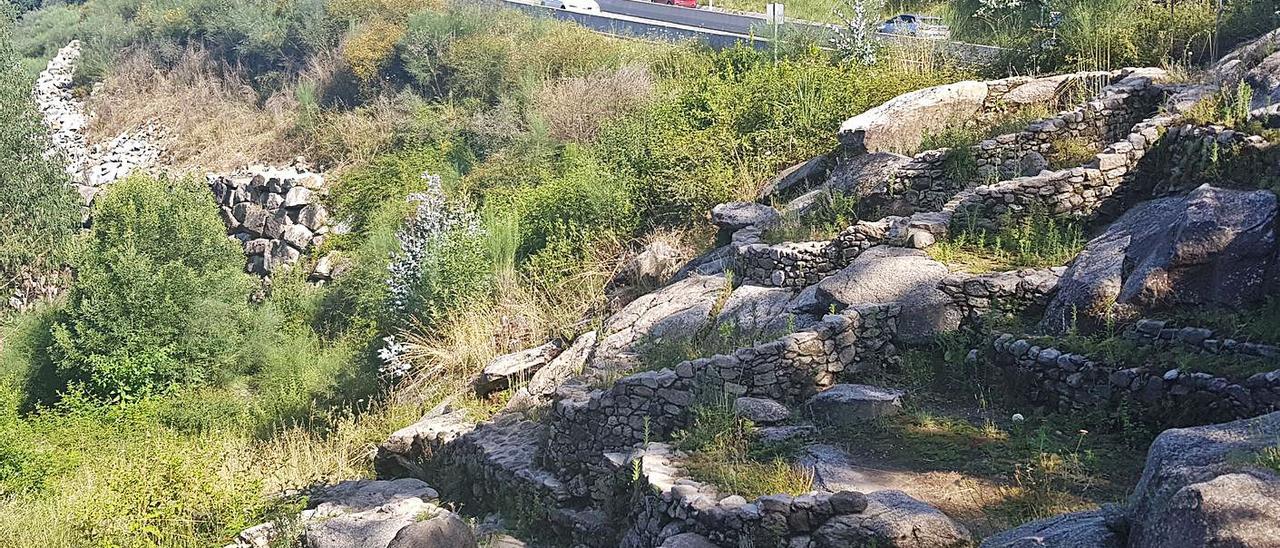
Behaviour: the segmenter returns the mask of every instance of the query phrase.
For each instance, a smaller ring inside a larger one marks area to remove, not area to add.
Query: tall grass
[[[1005,222],[1000,229],[994,232],[972,226],[965,227],[948,240],[939,242],[927,250],[930,256],[937,260],[977,273],[1009,270],[1020,268],[1039,268],[1063,265],[1072,260],[1084,247],[1085,241],[1082,227],[1077,223],[1055,219],[1042,212],[1033,212],[1025,216]]]

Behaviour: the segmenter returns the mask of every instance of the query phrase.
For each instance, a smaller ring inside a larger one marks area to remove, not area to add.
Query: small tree
[[[844,60],[852,60],[868,66],[875,64],[877,60],[878,46],[875,35],[877,30],[878,16],[883,6],[883,0],[842,0],[842,4],[833,9],[833,13],[843,22],[832,41],[837,52]]]
[[[169,182],[136,175],[114,184],[95,206],[93,228],[86,241],[76,250],[74,264],[76,275],[64,313],[52,330],[51,356],[63,379],[107,400],[127,400],[162,392],[175,385],[205,383],[238,368],[249,323],[247,297],[253,282],[242,270],[243,258],[237,245],[227,237],[209,192],[195,181]]]
[[[56,157],[49,158],[44,155],[48,142],[31,97],[31,83],[20,67],[10,42],[12,21],[8,6],[0,6],[0,263],[1,287],[22,266],[46,267],[57,266],[59,252],[70,237],[74,235],[80,220],[79,200],[70,188],[68,176]]]

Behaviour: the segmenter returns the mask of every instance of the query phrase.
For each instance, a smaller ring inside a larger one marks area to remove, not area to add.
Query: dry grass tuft
[[[299,151],[286,135],[296,122],[298,105],[289,92],[278,94],[259,107],[257,95],[248,84],[232,76],[230,71],[218,71],[206,52],[190,49],[171,70],[163,71],[143,54],[134,54],[122,60],[106,78],[100,91],[91,98],[88,105],[93,113],[89,136],[90,142],[103,142],[155,120],[167,131],[166,143],[173,168],[179,171],[229,170],[249,163],[282,161],[296,156]]]
[[[559,140],[583,143],[593,141],[600,127],[603,123],[645,103],[653,96],[655,88],[654,76],[643,65],[629,65],[618,69],[601,71],[585,76],[564,78],[546,83],[534,96],[534,107],[546,124],[550,135]]]

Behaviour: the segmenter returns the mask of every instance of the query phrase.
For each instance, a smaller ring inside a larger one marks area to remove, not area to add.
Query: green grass
[[[1254,374],[1276,370],[1277,366],[1274,360],[1267,358],[1225,354],[1206,354],[1173,345],[1156,353],[1150,345],[1105,330],[1091,335],[1075,334],[1054,338],[1045,338],[1037,342],[1068,352],[1078,353],[1117,367],[1134,367],[1145,366],[1160,369],[1176,369],[1193,372],[1202,372],[1237,380],[1242,380]]]
[[[962,228],[953,237],[939,242],[926,250],[934,259],[972,273],[998,272],[1026,268],[1040,268],[1064,265],[1070,261],[1084,248],[1085,242],[1083,231],[1079,224],[1057,220],[1040,213],[1033,213],[1015,222],[1007,222],[995,233],[971,226]]]
[[[1280,474],[1280,444],[1263,450],[1259,453],[1256,459],[1256,463],[1261,466],[1276,472]]]
[[[857,221],[857,212],[858,199],[838,192],[827,192],[821,199],[820,205],[810,214],[802,216],[790,212],[783,215],[779,224],[765,231],[761,237],[764,242],[770,244],[811,241],[830,240]]]
[[[759,446],[751,422],[736,417],[727,402],[716,405],[701,406],[694,409],[694,420],[690,427],[673,435],[676,447],[689,455],[680,464],[694,479],[714,485],[726,494],[737,494],[749,500],[768,494],[802,494],[812,490],[813,480],[812,471],[792,464],[787,455],[779,454],[779,448]]]
[[[954,472],[1001,487],[996,495],[973,495],[993,497],[982,508],[983,522],[993,521],[1016,524],[1123,498],[1135,482],[1144,462],[1141,447],[1133,447],[1131,432],[1093,432],[1092,427],[1082,428],[1084,421],[1060,416],[1028,416],[1025,422],[1017,423],[950,414],[946,411],[920,410],[822,433],[823,440],[841,446],[855,458],[870,459],[869,466],[884,465],[920,472]]]
[[[1048,157],[1050,170],[1060,170],[1073,168],[1081,166],[1090,161],[1095,157],[1098,151],[1095,145],[1087,140],[1083,139],[1068,138],[1054,141],[1052,145],[1052,151]]]

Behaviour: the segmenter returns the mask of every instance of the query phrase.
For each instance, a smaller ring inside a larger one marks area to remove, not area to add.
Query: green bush
[[[520,256],[529,257],[549,248],[556,249],[570,256],[581,258],[589,242],[612,235],[628,235],[636,226],[638,221],[635,210],[630,202],[626,183],[605,170],[592,159],[571,146],[566,149],[562,173],[534,186],[521,189],[514,195],[513,206],[518,213],[521,233]]]
[[[95,206],[93,228],[74,260],[76,275],[63,316],[53,328],[54,342],[50,349],[55,364],[67,383],[81,385],[93,395],[111,400],[127,400],[165,391],[177,385],[207,383],[243,368],[242,343],[252,327],[246,298],[253,283],[243,271],[243,256],[235,243],[228,239],[209,193],[196,181],[165,181],[136,176],[114,184]]]
[[[697,218],[715,204],[754,194],[759,183],[790,165],[830,151],[838,145],[832,131],[845,119],[904,92],[957,77],[950,73],[913,74],[890,66],[865,67],[835,63],[820,53],[774,62],[770,55],[743,47],[705,54],[707,66],[668,83],[671,91],[648,107],[619,119],[602,130],[595,149],[609,169],[640,183],[633,187],[633,200],[643,219],[653,224],[681,224]]]
[[[421,147],[408,149],[380,156],[364,166],[350,170],[342,175],[334,189],[330,201],[336,215],[349,221],[357,232],[364,232],[372,220],[388,202],[402,203],[409,194],[426,189],[426,184],[422,178],[424,173],[443,174],[447,181],[455,178],[452,168],[437,147]]]
[[[31,83],[16,65],[16,57],[9,45],[10,24],[0,9],[0,274],[2,287],[20,266],[56,267],[60,259],[60,250],[79,226],[80,214],[78,199],[68,186],[69,178],[58,162],[58,155],[51,159],[43,157],[47,141],[31,96]]]

